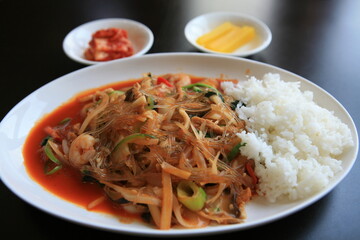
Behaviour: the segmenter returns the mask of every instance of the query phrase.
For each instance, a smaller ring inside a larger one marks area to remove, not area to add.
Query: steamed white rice
[[[241,101],[244,105],[239,104],[236,110],[240,118],[246,120],[247,130],[237,134],[247,145],[241,148],[241,154],[255,160],[255,171],[259,179],[259,195],[266,197],[271,202],[282,199],[295,200],[307,197],[319,191],[328,185],[332,177],[342,170],[341,161],[335,158],[353,144],[350,129],[331,112],[317,105],[313,100],[312,91],[300,92],[300,82],[285,82],[281,80],[279,75],[268,73],[260,81],[254,77],[236,84],[229,82],[221,83],[225,93]]]

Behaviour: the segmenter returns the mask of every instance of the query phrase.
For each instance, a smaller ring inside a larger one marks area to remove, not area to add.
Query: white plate
[[[133,43],[135,54],[129,57],[134,57],[142,55],[149,51],[153,44],[154,39],[153,34],[149,28],[143,24],[133,20],[128,19],[116,18],[111,18],[107,19],[102,19],[89,22],[81,25],[71,31],[65,38],[63,42],[63,49],[67,56],[72,59],[78,62],[89,65],[103,63],[98,61],[92,61],[85,59],[84,54],[85,49],[89,47],[89,42],[93,33],[99,30],[113,27],[118,28],[124,29],[128,32],[128,36],[129,40]]]
[[[194,46],[201,51],[211,53],[226,55],[239,56],[244,57],[252,55],[257,53],[263,50],[268,47],[272,39],[272,35],[270,30],[267,25],[258,19],[254,17],[247,15],[238,13],[230,12],[214,12],[212,13],[208,13],[197,17],[188,22],[188,23],[185,27],[184,34],[188,41]],[[222,53],[210,50],[196,43],[197,39],[204,34],[209,32],[226,21],[228,21],[238,26],[247,25],[251,26],[255,28],[256,36],[253,40],[231,53]]]
[[[340,103],[325,91],[308,80],[284,70],[266,64],[239,58],[224,56],[218,56],[211,54],[169,53],[171,54],[153,54],[96,65],[82,69],[59,78],[45,85],[32,93],[15,106],[0,123],[0,172],[3,182],[19,197],[36,207],[54,215],[77,223],[111,231],[135,234],[165,236],[195,235],[240,230],[253,227],[273,221],[293,213],[317,201],[335,187],[347,174],[355,162],[358,150],[358,138],[356,128],[350,116]],[[23,164],[22,145],[34,123],[45,114],[48,113],[80,91],[96,87],[113,82],[141,77],[143,73],[159,74],[183,72],[198,76],[221,77],[224,73],[225,77],[242,79],[246,77],[246,73],[259,77],[268,72],[279,73],[284,81],[300,81],[302,90],[310,90],[314,92],[315,100],[318,104],[331,110],[350,128],[355,146],[341,156],[344,171],[335,177],[328,187],[314,196],[303,200],[289,203],[268,203],[262,200],[251,201],[247,206],[248,219],[242,224],[213,226],[201,229],[174,229],[166,231],[161,231],[139,223],[127,224],[120,223],[116,218],[109,215],[91,212],[59,198],[46,191],[37,183],[32,180],[27,173]]]

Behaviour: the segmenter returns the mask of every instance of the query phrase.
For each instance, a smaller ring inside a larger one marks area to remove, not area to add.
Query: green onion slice
[[[51,162],[47,162],[45,165],[44,171],[46,175],[50,175],[53,174],[58,171],[62,168],[62,165],[58,165],[53,168],[54,169],[48,170],[49,168],[49,163]]]
[[[53,152],[49,143],[50,140],[51,142],[51,138],[49,138],[46,143],[44,147],[44,151],[46,155],[50,161],[46,162],[45,164],[44,171],[46,175],[50,175],[58,171],[62,168],[62,164],[55,156]],[[49,171],[49,166],[51,162],[55,164],[57,165]]]
[[[178,184],[177,189],[177,193],[178,199],[184,206],[193,211],[197,211],[201,210],[204,206],[207,198],[207,196],[205,192],[202,188],[191,181],[182,181]]]
[[[198,89],[198,87],[203,87],[213,89],[216,91],[219,91],[216,88],[210,85],[202,83],[192,83],[194,84],[190,84],[182,87],[184,89],[189,89],[193,88]]]
[[[211,89],[211,91],[208,91],[206,94],[205,92],[205,96],[210,98],[213,95],[218,95],[223,102],[224,102],[224,99],[222,95],[219,91],[219,90],[212,86],[207,84],[201,83],[194,83],[181,87],[185,90],[186,89],[193,89],[193,91],[198,92],[202,92],[200,88],[201,87]]]
[[[70,122],[71,120],[71,118],[67,117],[69,118],[66,118],[59,122],[59,125],[64,125]]]
[[[153,97],[149,96],[147,96],[148,107],[147,105],[146,109],[151,110],[153,109],[155,104],[154,99]]]
[[[121,147],[121,145],[128,143],[129,143],[134,140],[144,138],[151,138],[153,139],[158,138],[152,135],[147,134],[135,133],[136,134],[132,134],[124,138],[117,143],[113,151],[115,151]]]
[[[128,136],[119,141],[115,146],[111,154],[113,159],[114,158],[117,159],[121,156],[126,156],[130,154],[129,149],[127,144],[137,139],[146,138],[156,138],[155,136],[147,134],[135,133],[133,134]]]
[[[232,149],[229,154],[228,153],[227,159],[229,162],[233,160],[240,152],[240,148],[246,145],[246,143],[239,142],[241,143],[236,144]]]
[[[55,156],[52,151],[50,146],[48,142],[47,142],[44,148],[44,151],[47,157],[53,162],[58,165],[61,165],[61,163]],[[47,140],[50,141],[50,140],[51,139]]]
[[[125,92],[120,90],[116,90],[112,91],[109,93],[110,95],[115,94],[119,94],[120,95],[125,94]]]

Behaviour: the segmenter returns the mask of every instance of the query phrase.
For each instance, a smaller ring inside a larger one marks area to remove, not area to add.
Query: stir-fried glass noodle
[[[100,183],[107,197],[117,204],[141,213],[146,213],[151,217],[150,222],[160,229],[168,229],[175,226],[190,228],[204,227],[210,224],[229,224],[242,222],[246,218],[245,205],[256,191],[257,178],[254,173],[254,162],[241,155],[239,150],[244,144],[236,134],[244,129],[244,121],[240,120],[234,110],[238,102],[220,92],[218,79],[204,79],[194,83],[187,74],[169,74],[158,77],[147,74],[131,88],[119,90],[108,89],[94,93],[81,99],[85,103],[81,113],[83,117],[81,122],[75,122],[67,118],[57,126],[53,126],[47,129],[49,136],[43,144],[43,154],[48,163],[47,173],[51,174],[59,170],[64,165],[69,165],[80,171],[84,176]],[[97,205],[103,199],[97,199],[91,205]]]

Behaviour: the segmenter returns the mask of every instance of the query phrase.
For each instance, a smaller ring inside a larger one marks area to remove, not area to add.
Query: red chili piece
[[[246,163],[245,168],[246,166],[246,169],[253,181],[253,184],[257,184],[258,180],[258,178],[257,178],[253,169],[250,163],[248,163],[250,162]]]
[[[158,77],[157,80],[157,84],[159,84],[163,83],[169,87],[173,87],[173,85],[166,79],[162,77]]]

